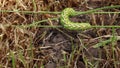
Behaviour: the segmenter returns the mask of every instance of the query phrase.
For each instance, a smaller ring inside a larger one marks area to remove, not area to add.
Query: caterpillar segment
[[[76,13],[74,9],[70,8],[67,8],[63,10],[60,17],[60,22],[64,28],[71,30],[83,30],[91,28],[91,25],[89,23],[85,23],[73,22],[69,20],[70,15],[71,16],[75,16]]]

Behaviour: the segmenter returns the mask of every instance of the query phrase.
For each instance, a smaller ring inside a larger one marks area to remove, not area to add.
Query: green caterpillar
[[[76,14],[75,10],[74,10],[71,8],[67,8],[63,10],[60,17],[60,22],[64,28],[71,30],[83,30],[91,28],[91,25],[88,23],[83,23],[73,22],[69,20],[70,15],[71,16],[75,16]]]

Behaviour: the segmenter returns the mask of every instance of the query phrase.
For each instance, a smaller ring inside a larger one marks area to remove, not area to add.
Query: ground
[[[98,8],[113,5],[119,5],[120,1],[118,0],[107,0],[109,1],[101,0],[67,0],[69,1],[61,0],[9,0],[2,0],[4,1],[0,1],[0,66],[2,68],[6,68],[4,67],[11,68],[95,68],[93,67],[100,68],[120,68],[120,47],[119,42],[120,44],[120,28],[93,28],[85,30],[74,31],[66,29],[62,27],[52,27],[52,24],[53,25],[57,26],[61,26],[59,19],[55,20],[51,20],[51,18],[56,18],[60,16],[60,14],[53,14],[43,13],[45,14],[39,13],[33,13],[39,11],[61,12],[64,8],[71,7],[77,11],[86,11],[90,9]],[[119,26],[120,24],[120,14],[98,14],[92,13],[90,14],[78,15],[71,18],[70,19],[71,21],[78,22],[88,22],[92,25],[100,25],[98,26],[104,25],[111,26],[111,25],[115,26],[115,25]],[[100,11],[104,12],[104,11],[108,12],[109,11],[115,12],[119,12],[120,10],[119,8],[112,8],[114,9],[100,10]],[[46,19],[48,20],[43,22],[39,22],[37,21],[42,21],[44,20]],[[9,10],[7,11],[1,11],[2,10]],[[14,12],[16,11],[20,11],[22,12]],[[34,25],[34,24],[38,22],[38,24]],[[48,25],[45,28],[44,25]],[[26,13],[22,11],[27,11]],[[28,12],[31,11],[33,12]]]

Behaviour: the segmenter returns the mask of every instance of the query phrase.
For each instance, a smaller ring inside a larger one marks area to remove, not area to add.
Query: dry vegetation
[[[55,21],[50,20],[47,22],[40,23],[34,26],[30,27],[19,27],[19,25],[28,25],[37,21],[60,16],[59,15],[53,14],[40,14],[42,13],[36,14],[32,13],[16,12],[11,12],[14,11],[31,11],[35,12],[40,11],[61,11],[65,8],[67,7],[71,7],[79,11],[85,11],[89,9],[94,8],[105,6],[114,5],[118,5],[120,4],[120,0],[0,0],[0,11],[3,10],[7,10],[9,11],[0,12],[0,68],[52,68],[95,68],[93,67],[100,68],[120,68],[120,38],[120,29],[118,28],[117,28],[113,30],[110,28],[96,28],[83,31],[73,31],[67,30],[63,28],[44,28],[36,27],[39,25],[60,25],[59,20]],[[74,21],[88,21],[93,25],[120,25],[120,14],[88,14],[90,15],[77,16],[71,19]],[[114,40],[106,44],[101,44],[100,41],[103,41],[108,39],[113,36],[112,35],[114,33],[118,40]],[[97,45],[95,44],[106,45],[108,46],[103,46],[98,48],[94,48],[90,46]],[[119,12],[120,10],[118,9],[112,9],[106,11],[115,11]],[[103,11],[105,10],[100,10]]]

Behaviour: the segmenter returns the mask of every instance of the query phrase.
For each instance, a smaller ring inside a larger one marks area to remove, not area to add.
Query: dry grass
[[[91,52],[91,50],[90,46],[94,44],[93,42],[97,42],[98,44],[98,40],[94,39],[99,36],[105,36],[103,35],[113,34],[111,33],[111,29],[103,29],[105,28],[97,29],[93,29],[93,32],[90,37],[90,35],[86,36],[86,33],[84,36],[79,34],[75,31],[70,31],[62,29],[60,29],[54,28],[56,29],[48,28],[38,28],[35,26],[26,28],[22,27],[13,27],[13,25],[24,25],[33,23],[34,21],[38,21],[49,18],[57,17],[60,15],[50,14],[38,14],[14,12],[0,12],[0,67],[3,68],[45,68],[43,67],[49,68],[49,66],[51,66],[51,68],[62,66],[59,68],[67,68],[71,68],[75,67],[76,64],[78,68],[81,67],[91,67],[100,66],[104,68],[112,67],[119,68],[120,66],[120,55],[119,57],[120,51],[119,46],[111,47],[106,47],[102,49],[92,50],[97,51],[101,50],[99,52],[106,54],[105,59],[103,58],[98,59],[98,57],[96,58],[92,57],[92,59],[85,54],[84,55],[84,50],[86,51],[90,49]],[[33,12],[42,11],[60,11],[65,8],[67,7],[71,7],[82,10],[82,11],[87,10],[90,8],[92,8],[110,5],[115,5],[120,4],[119,0],[114,1],[112,0],[104,1],[106,0],[89,0],[87,1],[81,0],[35,0],[0,0],[0,10],[17,11],[17,10],[22,11],[35,11]],[[119,25],[120,23],[119,19],[120,17],[118,14],[108,15],[92,14],[88,16],[90,16],[90,20],[91,24],[96,25],[100,24],[111,25],[115,24]],[[54,43],[55,44],[50,44],[44,41],[51,37],[53,38],[55,34],[54,35],[54,31],[57,35],[58,32],[58,38],[59,36],[66,39],[68,39],[67,40]],[[59,49],[62,47],[58,45],[64,44],[65,45],[73,45],[70,47],[72,51],[64,51],[62,48],[59,52],[55,52],[53,51]],[[58,21],[53,22],[49,21],[50,22],[45,22],[41,24],[52,25],[59,25]],[[119,42],[112,42],[111,44],[115,45],[119,45]],[[85,47],[79,47],[79,45],[84,46],[85,43],[86,45],[90,44],[89,46]],[[119,29],[114,29],[117,31],[117,35],[119,35]],[[52,65],[53,65],[53,67],[47,63],[54,62]],[[111,22],[110,24],[106,23],[104,22]],[[120,11],[117,9],[113,10],[116,11]],[[71,39],[71,37],[75,39],[76,40]],[[114,23],[116,21],[119,23]],[[81,40],[81,35],[83,39]],[[46,45],[51,45],[49,46],[44,46]],[[105,56],[103,54],[98,55],[101,55]],[[84,63],[81,62],[84,61]],[[82,19],[85,20],[87,19]],[[108,19],[107,21],[105,20]],[[97,23],[100,22],[102,23]]]

